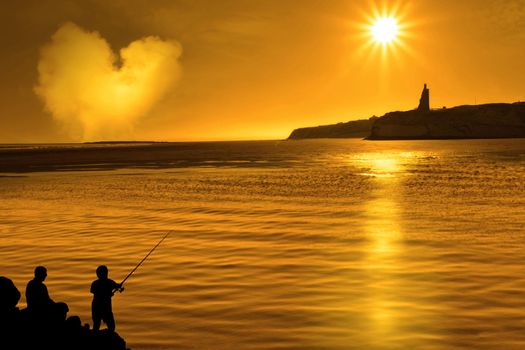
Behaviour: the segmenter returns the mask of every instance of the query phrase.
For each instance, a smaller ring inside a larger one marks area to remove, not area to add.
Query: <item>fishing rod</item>
[[[122,281],[120,284],[120,288],[115,289],[121,292],[123,291],[123,287],[122,287],[125,281],[132,276],[132,275],[142,264],[153,252],[171,233],[173,231],[169,231],[148,253],[135,267]]]

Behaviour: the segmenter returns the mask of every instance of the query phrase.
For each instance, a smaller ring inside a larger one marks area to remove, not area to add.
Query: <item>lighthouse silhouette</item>
[[[416,109],[419,111],[426,112],[430,111],[429,91],[428,87],[427,89],[427,84],[424,84],[424,87],[422,92],[421,95],[418,108]]]

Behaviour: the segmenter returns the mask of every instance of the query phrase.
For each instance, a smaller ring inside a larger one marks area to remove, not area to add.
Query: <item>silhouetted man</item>
[[[49,312],[49,310],[55,303],[49,296],[48,290],[44,282],[47,276],[47,269],[43,266],[37,266],[34,271],[34,279],[28,282],[26,289],[26,299],[28,310],[39,313],[44,312]]]
[[[98,331],[101,324],[101,320],[105,322],[109,330],[113,332],[115,329],[115,322],[112,310],[112,303],[111,299],[115,291],[121,288],[121,285],[108,278],[108,268],[102,264],[96,270],[96,274],[98,279],[93,282],[91,286],[91,293],[94,294],[92,304],[92,308],[93,330]]]
[[[61,302],[56,303],[50,298],[47,287],[43,282],[44,282],[47,276],[47,269],[42,266],[36,266],[34,273],[34,279],[28,282],[26,289],[26,296],[27,308],[36,318],[41,320],[45,319],[54,322],[59,322],[64,321],[69,310],[67,304]]]

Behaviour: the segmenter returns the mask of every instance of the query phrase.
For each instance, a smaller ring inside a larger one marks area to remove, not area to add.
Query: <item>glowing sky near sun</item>
[[[0,143],[74,141],[103,138],[123,138],[165,140],[260,139],[285,137],[296,127],[342,122],[416,107],[423,83],[429,83],[434,106],[525,100],[525,51],[521,44],[525,39],[525,0],[474,0],[372,1],[364,0],[350,1],[278,0],[230,1],[195,0],[190,2],[138,1],[115,2],[97,1],[2,2],[0,6],[0,33],[2,45],[0,60]],[[70,76],[83,75],[83,79],[105,81],[103,89],[94,83],[69,79],[73,87],[63,89],[64,93],[52,96],[42,91],[42,62],[46,62],[45,48],[53,44],[53,37],[65,23],[73,23],[86,33],[95,33],[107,46],[103,54],[111,56],[101,68],[105,72],[91,75],[78,74],[87,68],[83,49],[57,59],[72,72]],[[131,44],[151,37],[162,43],[176,43],[176,50],[165,56],[150,48],[142,53],[154,57],[172,57],[158,64],[165,65],[158,73],[118,73],[122,69],[128,72],[144,72],[120,54]],[[118,119],[113,110],[129,110],[129,123],[104,123]],[[119,99],[112,96],[124,86],[128,93]],[[104,104],[95,103],[91,96],[105,100]],[[87,86],[86,91],[76,91],[76,86]]]

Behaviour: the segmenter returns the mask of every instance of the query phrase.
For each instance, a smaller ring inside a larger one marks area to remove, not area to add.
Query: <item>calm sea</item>
[[[216,350],[311,349],[525,349],[525,140],[409,141],[317,140],[129,145],[3,145],[0,150],[0,274],[12,278],[22,294],[36,264],[48,267],[47,284],[53,299],[69,303],[70,313],[80,315],[84,322],[90,322],[90,285],[99,264],[107,264],[113,279],[120,281],[168,230],[174,231],[127,283],[125,292],[113,297],[118,331],[133,349],[212,349]]]

